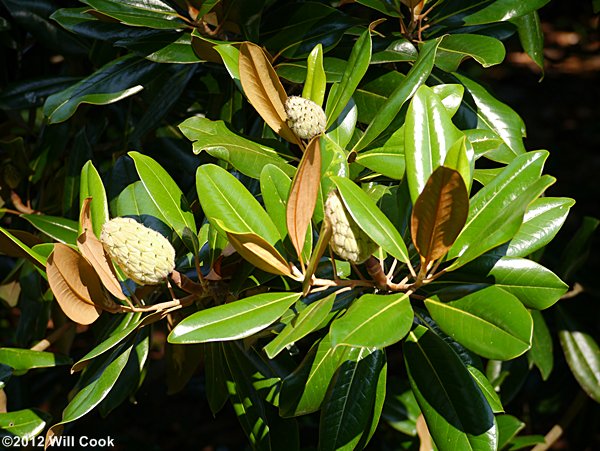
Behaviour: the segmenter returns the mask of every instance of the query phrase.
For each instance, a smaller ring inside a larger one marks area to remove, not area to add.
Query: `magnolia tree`
[[[103,416],[134,395],[145,381],[152,327],[168,327],[167,382],[170,394],[181,390],[202,364],[208,404],[215,415],[230,402],[253,449],[363,449],[382,424],[396,430],[402,446],[444,450],[495,450],[543,441],[543,437],[516,436],[525,424],[504,411],[504,382],[513,361],[523,361],[546,380],[553,368],[552,334],[558,332],[565,356],[583,390],[600,402],[598,346],[557,303],[570,287],[540,261],[544,248],[557,233],[575,201],[543,194],[556,179],[543,173],[548,151],[524,148],[525,126],[518,115],[460,69],[464,60],[472,59],[484,67],[501,63],[506,53],[502,41],[517,32],[525,52],[542,68],[542,37],[537,10],[548,1],[359,1],[354,2],[91,0],[61,10],[49,2],[2,1],[12,22],[39,39],[53,35],[69,74],[14,83],[0,97],[11,130],[3,183],[10,196],[1,231],[0,249],[12,258],[2,297],[22,312],[12,347],[0,348],[0,389],[33,368],[70,365],[76,384],[59,419],[33,408],[0,413],[3,432],[26,440],[41,434],[49,445],[74,422],[97,407]],[[70,347],[77,325],[89,325],[97,341],[73,364]],[[580,250],[565,257],[560,274],[568,277],[597,222],[589,219],[571,244]],[[299,434],[306,425],[318,425],[318,443],[309,443]],[[551,332],[542,312],[548,308],[554,314]],[[86,69],[71,67],[78,58],[89,58]]]

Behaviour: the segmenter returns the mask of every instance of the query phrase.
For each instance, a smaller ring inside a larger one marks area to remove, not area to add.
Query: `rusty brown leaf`
[[[95,270],[107,290],[118,299],[125,300],[126,298],[121,288],[113,265],[101,242],[93,232],[92,223],[90,215],[91,211],[91,197],[87,197],[83,202],[80,217],[81,228],[82,232],[77,240],[78,246],[82,254]]]
[[[275,248],[261,237],[253,233],[237,233],[226,231],[228,240],[241,256],[258,268],[269,273],[286,276],[291,276],[291,271],[287,262]]]
[[[302,260],[302,251],[306,237],[307,230],[310,224],[317,200],[320,185],[321,169],[321,154],[319,137],[317,136],[311,140],[306,149],[292,182],[288,199],[286,214],[286,222],[290,239],[295,249],[300,260]]]
[[[411,233],[414,245],[421,256],[424,266],[446,254],[456,239],[465,224],[468,214],[469,202],[467,190],[462,177],[459,172],[449,168],[441,166],[430,176],[422,192],[417,199],[414,206],[411,219]]]
[[[103,289],[99,278],[89,263],[78,253],[67,245],[56,243],[47,263],[47,274],[50,287],[61,308],[70,319],[77,323],[85,325],[93,323],[99,316],[102,310],[115,311],[116,305],[106,295]]]
[[[262,49],[258,46],[249,42],[245,42],[240,45],[239,64],[239,76],[245,94],[250,102],[266,123],[277,133],[289,142],[299,144],[299,140],[287,124],[286,120],[287,116],[284,107],[287,95],[272,65]]]

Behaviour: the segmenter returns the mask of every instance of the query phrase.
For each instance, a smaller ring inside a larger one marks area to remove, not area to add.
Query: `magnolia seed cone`
[[[131,218],[124,218],[118,217],[107,222],[103,225],[100,239],[105,249],[109,255],[123,271],[126,275],[139,285],[153,285],[162,282],[175,269],[175,250],[169,241],[159,233],[139,223]]]
[[[285,109],[287,116],[287,124],[298,137],[302,139],[309,140],[315,136],[320,134],[325,131],[326,123],[326,116],[322,108],[313,101],[297,96],[289,96],[285,103]]]
[[[335,191],[329,193],[325,206],[326,217],[332,228],[332,233],[330,245],[334,252],[343,259],[351,262],[357,264],[364,262],[375,250],[377,246],[368,236],[365,232],[361,230],[344,206],[339,194]]]

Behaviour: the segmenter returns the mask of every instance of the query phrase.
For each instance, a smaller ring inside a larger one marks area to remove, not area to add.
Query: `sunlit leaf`
[[[366,294],[354,301],[346,313],[331,324],[330,333],[333,346],[340,345],[384,348],[399,341],[408,333],[413,322],[413,313],[408,295],[403,293],[383,295]]]
[[[320,106],[322,106],[324,98],[326,86],[326,77],[323,65],[323,48],[321,44],[317,44],[311,52],[307,60],[307,74],[302,93],[302,97],[311,100]]]
[[[267,327],[280,317],[302,295],[299,293],[264,293],[194,313],[182,321],[170,332],[168,339],[170,343],[195,343],[230,340],[235,340],[247,337]]]
[[[517,298],[501,289],[494,286],[490,286],[454,301],[446,302],[436,296],[426,299],[425,304],[432,317],[443,331],[467,348],[486,358],[508,360],[516,357],[526,352],[530,348],[533,329],[533,322],[531,316],[527,310]]]

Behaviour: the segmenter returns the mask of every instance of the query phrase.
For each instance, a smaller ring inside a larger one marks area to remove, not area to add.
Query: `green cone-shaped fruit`
[[[377,246],[368,236],[365,232],[361,230],[346,209],[337,191],[333,191],[329,193],[325,206],[325,211],[326,217],[332,228],[332,236],[330,242],[331,247],[336,254],[342,258],[356,264],[364,262],[375,250]]]
[[[313,101],[297,96],[289,96],[285,103],[285,109],[287,116],[287,124],[298,137],[302,139],[309,140],[315,136],[320,134],[325,131],[326,123],[326,116],[322,108]]]
[[[103,225],[100,239],[106,251],[128,277],[140,285],[151,285],[161,283],[175,269],[175,250],[169,241],[159,233],[139,223],[131,218],[118,217],[107,222]]]

